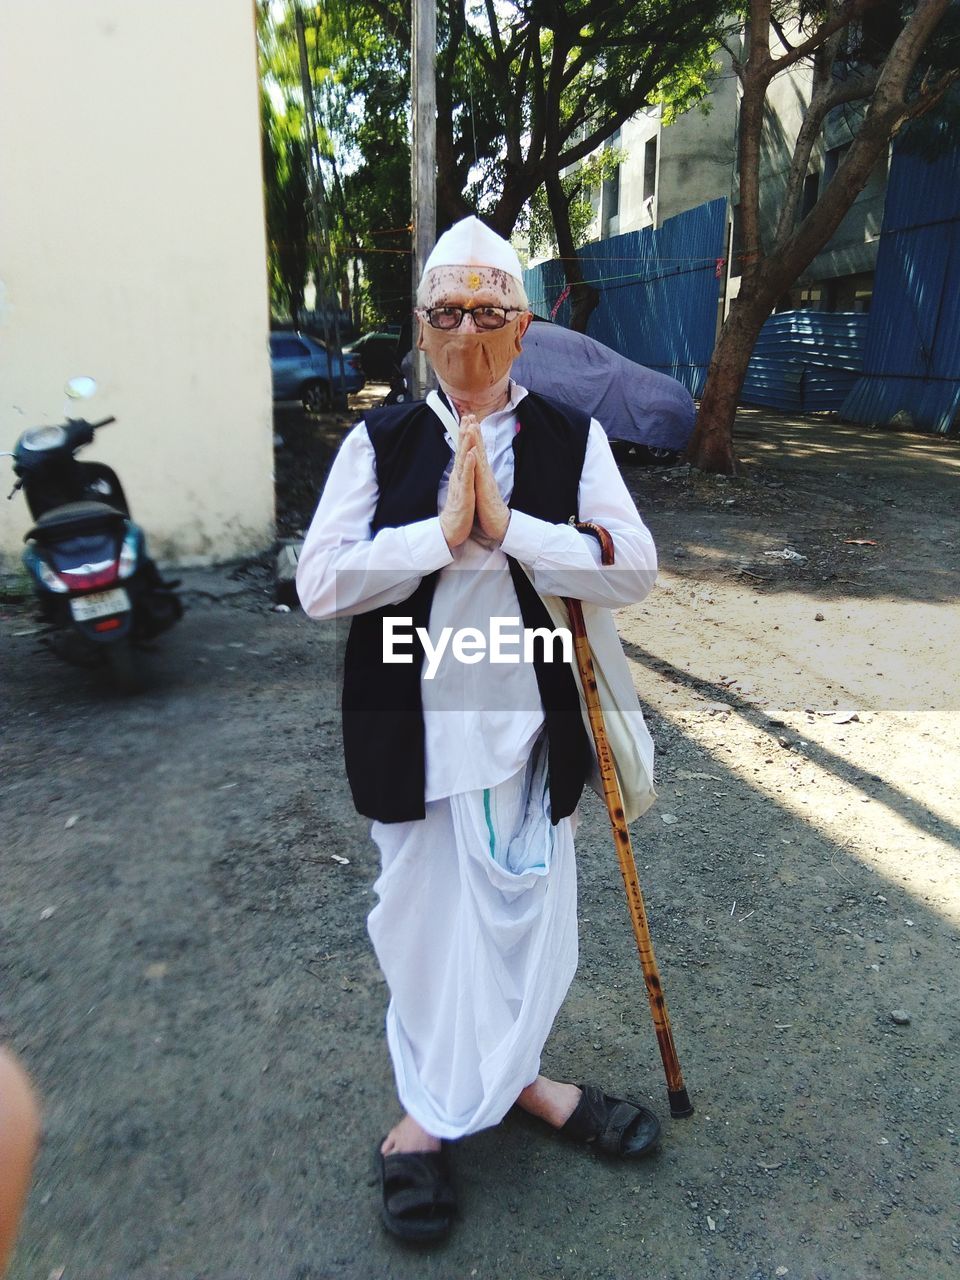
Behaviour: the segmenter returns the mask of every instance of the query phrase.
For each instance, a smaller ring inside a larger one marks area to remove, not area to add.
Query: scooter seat
[[[54,508],[40,516],[34,526],[24,536],[24,541],[36,540],[41,542],[73,535],[106,526],[114,526],[124,522],[127,518],[124,513],[104,503],[92,501],[82,501],[65,504]]]

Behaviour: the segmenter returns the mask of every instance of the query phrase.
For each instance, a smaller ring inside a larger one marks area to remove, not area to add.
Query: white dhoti
[[[498,1123],[538,1073],[542,1049],[577,966],[576,880],[574,854],[575,816],[550,824],[545,742],[542,738],[525,769],[493,787],[454,795],[427,804],[425,820],[395,824],[374,823],[372,833],[382,855],[382,873],[373,887],[380,900],[367,919],[370,935],[391,994],[387,1017],[387,1035],[401,1105],[425,1130],[439,1138],[454,1139]]]

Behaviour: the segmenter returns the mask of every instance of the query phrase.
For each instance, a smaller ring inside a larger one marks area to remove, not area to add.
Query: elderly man
[[[509,379],[530,315],[515,251],[474,217],[443,234],[427,262],[418,293],[419,346],[431,360],[441,387],[423,402],[376,409],[348,435],[335,461],[301,554],[297,582],[303,607],[313,618],[353,617],[344,663],[344,744],[348,776],[358,810],[370,818],[383,863],[368,928],[390,992],[386,1034],[404,1115],[380,1144],[383,1222],[397,1236],[426,1242],[445,1235],[456,1207],[444,1144],[497,1124],[515,1103],[563,1135],[613,1155],[634,1157],[653,1149],[660,1127],[652,1112],[594,1087],[554,1081],[539,1073],[541,1051],[577,967],[577,935],[574,842],[578,801],[591,759],[572,670],[540,647],[482,662],[479,640],[508,620],[529,629],[551,626],[540,597],[568,595],[608,609],[643,599],[656,579],[656,552],[613,461],[603,429],[586,415],[524,390]],[[592,520],[608,529],[616,548],[616,567],[601,567],[598,543],[574,526]]]

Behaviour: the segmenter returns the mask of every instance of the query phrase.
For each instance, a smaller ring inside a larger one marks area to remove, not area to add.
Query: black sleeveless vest
[[[413,630],[413,664],[383,664],[383,619],[390,616],[413,617],[413,628],[428,626],[437,573],[431,573],[406,601],[353,617],[346,648],[342,705],[345,764],[356,808],[363,815],[386,823],[422,819],[425,815],[425,762],[421,672],[425,653]],[[438,487],[451,456],[440,420],[424,402],[372,409],[364,420],[375,452],[379,497],[370,532],[436,517]],[[531,392],[516,407],[520,428],[514,438],[515,473],[510,507],[551,523],[563,523],[578,516],[578,490],[589,429],[588,415]],[[546,724],[552,823],[572,813],[579,799],[591,760],[573,673],[563,661],[546,663],[539,652],[534,664]],[[524,626],[554,628],[548,614],[520,565],[507,557]]]

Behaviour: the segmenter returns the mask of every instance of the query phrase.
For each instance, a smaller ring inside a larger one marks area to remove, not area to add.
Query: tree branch
[[[759,176],[765,99],[770,77],[769,30],[770,0],[751,0],[749,21],[744,26],[744,38],[747,54],[740,78],[742,89],[740,108],[738,144],[740,182],[739,203],[743,245],[741,259],[744,277],[758,277],[763,255],[759,202]]]
[[[485,4],[488,22],[491,34],[491,39],[497,59],[502,62],[504,52],[494,5],[494,0],[485,0]]]
[[[771,13],[770,21],[779,40],[787,53],[791,53],[795,50],[787,38],[783,27],[779,20]]]
[[[952,69],[939,79],[929,95],[921,94],[911,102],[906,101],[906,93],[919,57],[952,0],[917,0],[916,5],[893,45],[878,75],[877,86],[861,126],[831,181],[814,207],[793,234],[778,247],[778,256],[792,271],[795,263],[801,262],[800,271],[816,255],[838,227],[853,198],[862,188],[891,138],[905,122],[932,107],[960,75],[960,69]]]
[[[547,74],[544,107],[546,125],[545,136],[545,144],[547,153],[557,154],[559,150],[558,130],[561,111],[563,72],[566,59],[566,48],[562,46],[558,40],[558,34],[555,29],[549,69]]]
[[[602,125],[597,128],[582,141],[564,150],[557,158],[557,164],[560,169],[569,167],[593,152],[639,110],[644,102],[637,103],[632,100],[625,102],[619,110],[609,117],[605,118]]]
[[[792,47],[791,52],[778,58],[770,58],[772,78],[817,50],[829,37],[847,27],[853,21],[886,0],[851,0],[840,11],[819,25],[809,37],[798,45]]]
[[[859,95],[860,89],[853,90],[852,84],[834,87],[833,68],[840,45],[841,33],[836,31],[815,53],[811,98],[798,131],[787,179],[781,211],[773,241],[776,246],[788,237],[795,225],[810,158],[828,112],[842,101],[852,100],[851,92]]]
[[[528,163],[532,159],[540,160],[544,146],[547,108],[546,85],[540,36],[541,27],[532,28],[531,43],[531,58],[533,66],[531,105],[531,121],[530,142],[527,149]]]
[[[732,69],[739,78],[743,70],[743,64],[731,45],[726,38],[720,41],[721,47],[730,55]]]
[[[921,117],[937,106],[950,88],[960,80],[960,67],[943,73],[942,77],[927,88],[927,79],[926,77],[917,100],[910,106],[909,119],[913,120]]]

